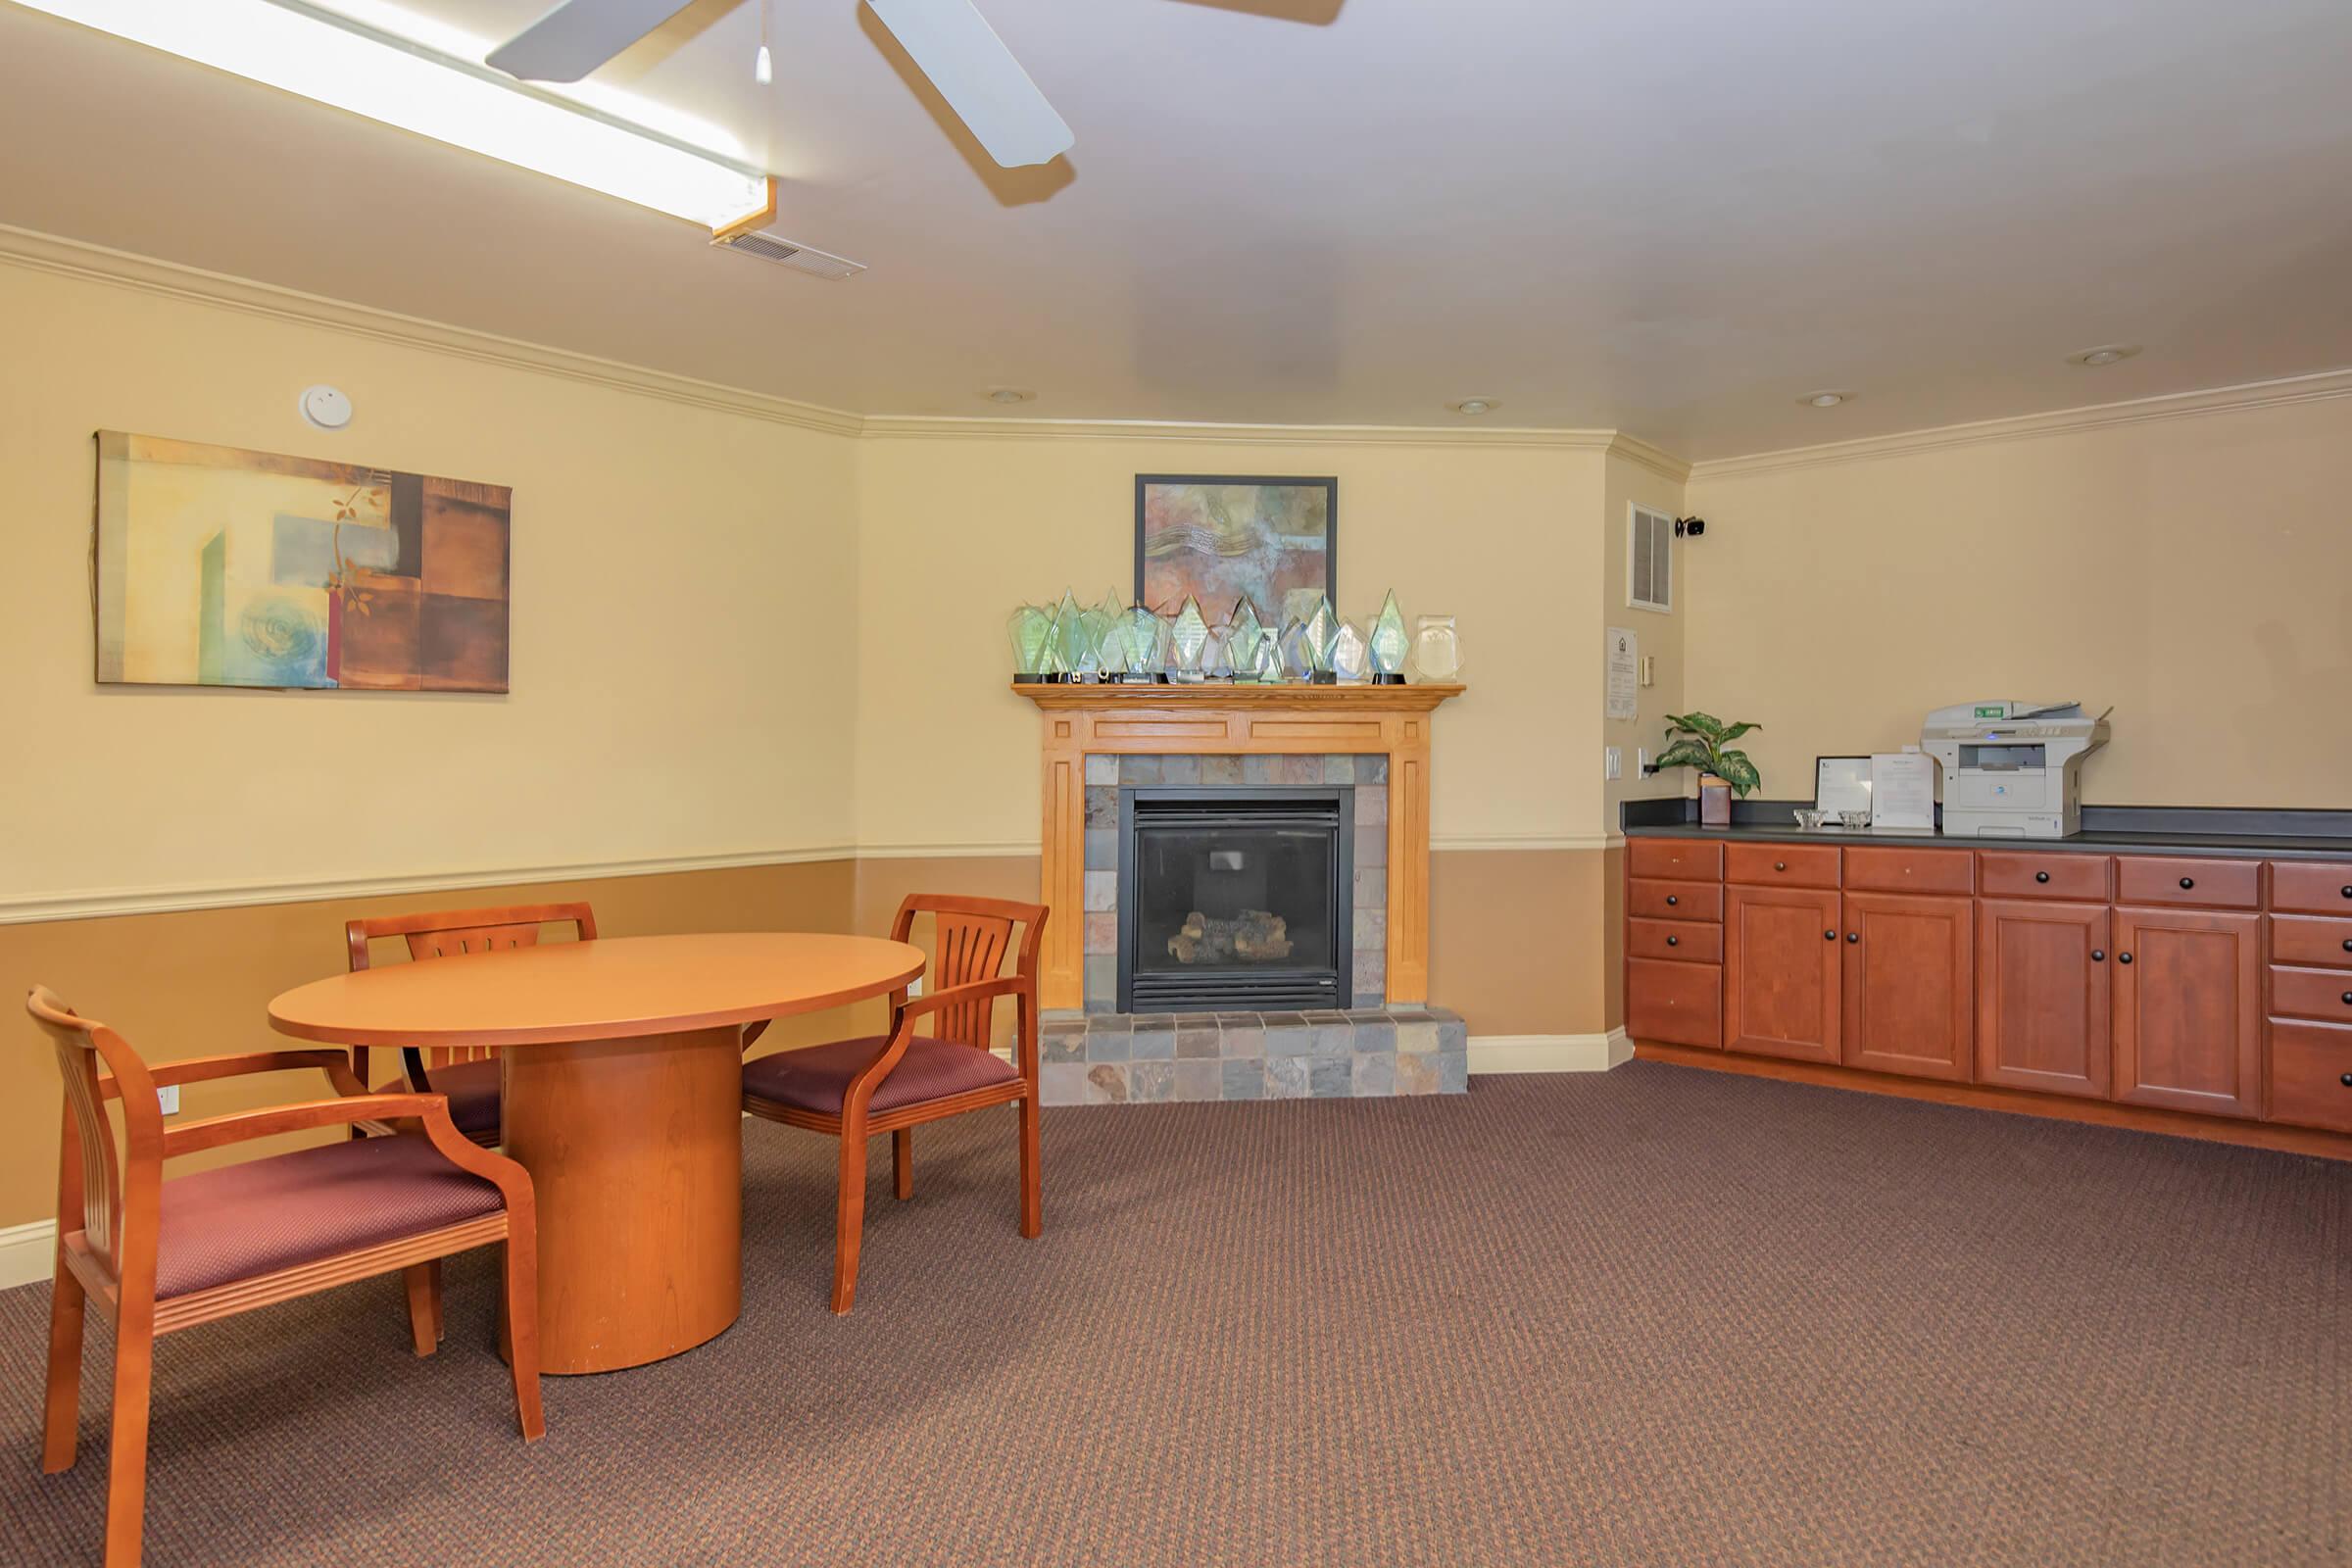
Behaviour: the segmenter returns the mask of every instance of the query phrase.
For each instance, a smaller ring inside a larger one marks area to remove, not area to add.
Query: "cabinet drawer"
[[[1634,877],[1717,881],[1722,877],[1722,842],[1632,837],[1627,840],[1629,870]]]
[[[2187,905],[2214,907],[2251,908],[2260,906],[2260,862],[2248,860],[2144,857],[2118,857],[2116,902],[2127,904]]]
[[[1883,846],[1849,848],[1844,851],[1843,885],[1845,889],[1896,893],[1966,895],[1975,891],[1974,857],[1969,851],[1934,850]]]
[[[2271,1012],[2286,1016],[2352,1024],[2352,975],[2336,970],[2300,968],[2275,964],[2271,970]]]
[[[2280,910],[2352,915],[2352,864],[2320,862],[2272,862],[2271,907]]]
[[[2318,1024],[2272,1021],[2267,1058],[2268,1102],[2265,1119],[2342,1132],[2352,1132],[2352,1029]]]
[[[1629,886],[1628,908],[1630,915],[1653,919],[1721,921],[1724,892],[1719,884],[1671,882],[1636,879]]]
[[[2088,854],[1997,852],[1987,851],[1978,854],[1981,894],[1986,897],[2042,897],[2086,902],[2106,902],[2110,894],[2110,862],[2108,857]]]
[[[1716,1049],[1722,1046],[1722,970],[1712,965],[1629,958],[1627,967],[1626,1029],[1633,1039]]]
[[[2326,967],[2332,966],[2352,968],[2352,919],[2330,919],[2302,916],[2274,916],[2271,920],[2271,958],[2278,963]]]
[[[1722,929],[1719,924],[1690,921],[1635,918],[1628,921],[1627,952],[1635,957],[1719,964],[1722,957]]]
[[[1726,844],[1726,879],[1732,882],[1834,889],[1839,885],[1839,851],[1837,847],[1753,843]]]

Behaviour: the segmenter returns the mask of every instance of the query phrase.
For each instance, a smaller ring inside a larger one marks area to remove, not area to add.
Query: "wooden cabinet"
[[[2352,1134],[2352,1028],[2274,1020],[2268,1052],[2268,1119]]]
[[[1722,970],[1715,965],[1639,957],[1628,959],[1626,974],[1626,1028],[1631,1037],[1680,1045],[1714,1049],[1723,1046]]]
[[[1848,892],[1843,896],[1841,1060],[1850,1067],[1965,1082],[1972,1076],[1974,1027],[1972,901],[1965,898],[1879,892]]]
[[[2112,995],[2114,1098],[2128,1102],[2241,1117],[2259,1114],[2262,1045],[2262,917],[2257,914],[2120,906],[2113,912]]]
[[[1840,1056],[1842,998],[1838,894],[1833,889],[1733,885],[1725,891],[1724,1041],[1728,1049],[1799,1060],[1836,1063]]]
[[[2113,960],[2108,906],[2048,901],[1984,899],[1977,903],[1977,1079],[1986,1084],[2103,1100],[2109,1095],[2111,1055],[2109,977]]]

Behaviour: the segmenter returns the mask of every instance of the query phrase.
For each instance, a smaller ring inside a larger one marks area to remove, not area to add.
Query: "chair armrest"
[[[301,1130],[397,1118],[416,1118],[431,1136],[436,1119],[452,1138],[463,1142],[448,1114],[446,1097],[426,1094],[363,1094],[328,1100],[261,1107],[205,1118],[165,1129],[163,1156],[170,1158],[232,1144]]]
[[[366,1094],[366,1088],[352,1071],[346,1052],[329,1049],[298,1049],[219,1055],[153,1064],[147,1070],[157,1088],[239,1076],[313,1068],[323,1070],[338,1094],[348,1096]],[[110,1073],[100,1073],[101,1098],[114,1098],[120,1095],[119,1081]]]
[[[1033,990],[1033,982],[1029,976],[1015,975],[965,983],[910,1000],[897,1009],[897,1022],[902,1023],[952,1006],[1001,996],[1018,996]]]

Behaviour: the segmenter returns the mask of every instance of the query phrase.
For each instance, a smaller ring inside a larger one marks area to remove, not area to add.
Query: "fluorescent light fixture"
[[[19,4],[382,122],[693,221],[715,231],[764,207],[767,199],[765,172],[676,133],[715,131],[706,123],[605,88],[565,96],[514,80],[479,63],[487,45],[378,0],[347,0],[340,13],[295,0],[20,0]],[[642,106],[648,124],[626,116]]]

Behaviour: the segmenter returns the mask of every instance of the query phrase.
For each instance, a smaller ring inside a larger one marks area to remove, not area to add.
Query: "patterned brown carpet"
[[[893,1204],[880,1145],[858,1311],[838,1322],[825,1312],[831,1170],[822,1139],[752,1125],[746,1313],[721,1341],[655,1369],[548,1383],[549,1440],[524,1449],[489,1342],[487,1264],[453,1270],[450,1342],[429,1361],[408,1355],[395,1283],[380,1281],[167,1340],[159,1358],[149,1564],[2317,1564],[2352,1554],[2352,1171],[2323,1162],[1635,1063],[1605,1076],[1479,1080],[1468,1098],[1070,1108],[1046,1116],[1047,1236],[1017,1239],[1009,1112],[919,1134],[917,1200]],[[0,1559],[48,1565],[95,1560],[104,1468],[103,1377],[87,1388],[80,1469],[44,1481],[35,1464],[44,1286],[0,1295]]]

